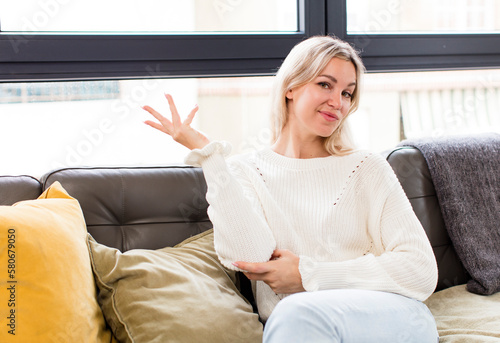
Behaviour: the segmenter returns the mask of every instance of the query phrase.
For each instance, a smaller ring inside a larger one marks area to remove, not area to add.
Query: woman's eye
[[[325,82],[320,82],[318,83],[321,88],[328,89],[330,88],[329,84]]]
[[[343,94],[343,96],[350,99],[352,98],[352,94],[350,92],[344,91]]]

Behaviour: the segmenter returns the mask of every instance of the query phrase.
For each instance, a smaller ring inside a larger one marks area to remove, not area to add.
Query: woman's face
[[[318,137],[328,137],[333,134],[340,122],[348,113],[351,103],[352,95],[356,86],[356,71],[353,63],[339,58],[333,58],[319,75],[312,81],[302,86],[289,90],[286,95],[288,103],[289,118],[287,124],[292,134],[298,135],[304,139],[315,139]]]

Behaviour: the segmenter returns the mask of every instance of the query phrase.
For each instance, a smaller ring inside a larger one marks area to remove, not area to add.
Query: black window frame
[[[357,35],[347,34],[346,0],[297,0],[299,31],[291,33],[207,34],[130,35],[94,34],[33,34],[0,32],[0,82],[103,80],[142,78],[164,78],[273,75],[292,47],[302,40],[314,35],[331,34],[351,43],[360,50],[368,72],[500,68],[500,34],[391,34]]]
[[[29,34],[0,32],[0,81],[101,80],[153,77],[163,78],[188,77],[272,75],[294,45],[309,36],[325,34],[325,0],[298,0],[298,31],[290,33],[216,34],[137,34],[131,35],[117,34]]]
[[[327,0],[326,8],[327,18],[327,32],[349,42],[361,51],[362,57],[368,72],[419,71],[489,68],[500,68],[500,34],[367,34],[347,34],[347,23],[346,0]]]

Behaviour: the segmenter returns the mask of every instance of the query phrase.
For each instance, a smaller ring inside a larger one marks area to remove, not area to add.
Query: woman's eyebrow
[[[334,77],[330,75],[323,74],[318,76],[323,77],[325,77],[329,79],[334,83],[338,83],[337,79]],[[348,84],[348,87],[352,86],[356,86],[356,82],[350,82],[352,83]]]

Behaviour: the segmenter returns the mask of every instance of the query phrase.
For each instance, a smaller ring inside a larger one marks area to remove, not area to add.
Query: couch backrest
[[[59,181],[69,194],[78,200],[83,211],[89,233],[99,242],[108,246],[117,248],[124,252],[131,249],[156,249],[174,245],[189,237],[211,228],[211,224],[207,215],[207,203],[205,199],[206,185],[201,169],[188,167],[176,166],[177,167],[117,168],[73,168],[58,170],[44,176],[41,180],[44,190],[55,181]]]
[[[435,190],[425,158],[418,149],[411,147],[401,147],[395,149],[388,154],[387,159],[395,172],[412,205],[413,209],[425,230],[428,236],[436,257],[439,273],[436,291],[456,285],[466,283],[470,278],[457,255],[447,232],[441,212]]]
[[[0,205],[11,205],[19,201],[35,199],[42,193],[42,186],[40,182],[36,179],[30,176],[0,176]]]

